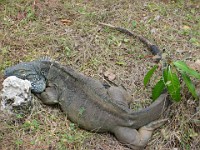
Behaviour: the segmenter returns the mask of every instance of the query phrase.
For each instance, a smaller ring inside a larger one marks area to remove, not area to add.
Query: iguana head
[[[48,74],[49,69],[51,64],[51,61],[43,60],[40,60],[36,61],[28,62],[24,62],[17,64],[17,65],[6,68],[5,72],[4,73],[5,77],[11,76],[15,76],[22,79],[30,81],[32,86],[31,88],[32,92],[36,93],[40,93],[44,91],[46,87],[46,78]]]

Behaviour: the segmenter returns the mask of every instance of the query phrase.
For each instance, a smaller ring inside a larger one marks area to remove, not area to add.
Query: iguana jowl
[[[63,66],[55,62],[48,60],[37,60],[30,62],[24,62],[8,68],[5,71],[5,76],[16,76],[20,78],[29,80],[32,84],[32,92],[36,94],[45,104],[54,104],[59,103],[62,109],[71,121],[76,123],[84,129],[96,132],[110,132],[114,134],[119,141],[133,149],[142,149],[151,137],[153,130],[162,125],[167,119],[157,121],[168,104],[167,94],[163,94],[154,102],[148,107],[138,111],[134,111],[128,107],[128,103],[130,100],[129,94],[122,88],[114,86],[106,87],[99,81],[86,76],[68,67]]]

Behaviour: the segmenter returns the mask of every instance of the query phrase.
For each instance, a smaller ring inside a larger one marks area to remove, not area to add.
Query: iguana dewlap
[[[119,141],[133,149],[143,149],[151,137],[153,130],[161,126],[167,119],[156,121],[161,116],[163,111],[168,105],[169,100],[167,98],[167,93],[163,94],[154,102],[148,107],[138,111],[134,111],[128,107],[128,101],[130,101],[130,96],[123,88],[112,86],[106,87],[99,81],[83,75],[68,67],[63,66],[55,62],[48,60],[37,60],[39,61],[26,62],[10,67],[5,70],[5,76],[16,76],[20,78],[29,80],[32,84],[32,92],[36,94],[45,104],[54,104],[59,103],[62,109],[67,115],[70,120],[86,130],[97,132],[110,132],[114,134]]]

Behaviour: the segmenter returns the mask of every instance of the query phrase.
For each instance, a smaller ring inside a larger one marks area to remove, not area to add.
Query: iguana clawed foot
[[[134,150],[139,150],[144,148],[148,142],[152,135],[153,131],[161,126],[169,120],[167,119],[161,119],[163,120],[158,120],[150,123],[145,126],[142,127],[138,130],[126,127],[117,127],[114,131],[114,133],[117,139],[124,144],[129,147],[133,149]]]
[[[160,127],[165,124],[168,120],[169,119],[160,119],[162,120],[157,120],[150,123],[143,127],[140,128],[147,128],[145,129],[150,131],[151,130],[152,131]]]
[[[161,119],[163,120],[158,120],[150,123],[145,126],[142,127],[138,130],[126,127],[117,127],[114,131],[114,133],[117,139],[124,144],[129,147],[135,150],[139,150],[144,148],[148,142],[152,135],[153,131],[157,128],[158,128],[168,121],[168,119]]]

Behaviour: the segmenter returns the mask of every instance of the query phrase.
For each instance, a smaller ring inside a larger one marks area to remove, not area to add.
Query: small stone
[[[160,15],[158,15],[154,17],[154,21],[158,21],[160,19]]]
[[[143,17],[147,16],[145,15],[147,14],[142,14]]]
[[[196,60],[196,62],[195,63],[200,66],[200,59]]]
[[[147,17],[146,15],[143,19],[144,21],[145,19],[145,21],[149,19],[148,15]]]
[[[108,80],[113,81],[116,77],[116,75],[111,71],[113,70],[106,70],[108,71],[104,72],[104,76],[108,78]]]
[[[153,34],[155,34],[157,30],[157,29],[154,28],[149,31]]]

